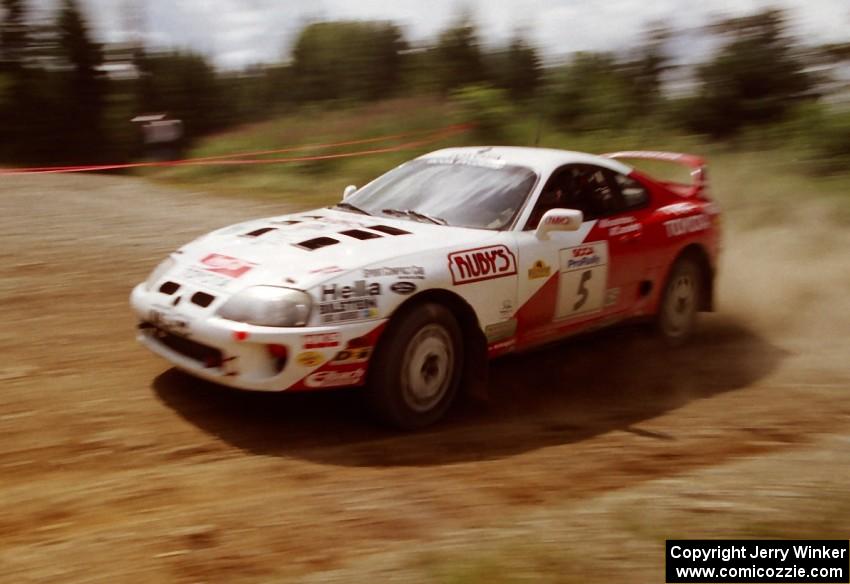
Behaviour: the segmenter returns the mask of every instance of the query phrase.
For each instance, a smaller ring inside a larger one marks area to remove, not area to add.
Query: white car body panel
[[[565,330],[580,330],[584,323],[604,323],[649,311],[658,293],[636,301],[638,284],[652,269],[658,278],[660,261],[645,259],[646,238],[639,242],[630,234],[618,235],[625,224],[641,228],[641,220],[628,213],[609,228],[606,219],[585,221],[576,231],[553,231],[545,239],[522,229],[550,174],[566,164],[591,164],[627,175],[633,170],[616,160],[561,150],[498,147],[490,148],[450,148],[431,153],[421,158],[484,165],[512,164],[529,167],[539,178],[509,229],[501,231],[456,227],[382,216],[369,216],[332,208],[255,220],[223,228],[198,239],[172,254],[174,265],[154,281],[137,285],[131,296],[131,306],[142,322],[138,338],[145,346],[193,375],[235,387],[271,391],[357,385],[365,383],[370,355],[387,321],[406,300],[429,290],[447,291],[463,300],[473,311],[492,356],[513,350],[519,339],[526,346],[560,337]],[[236,293],[258,285],[290,288],[308,293],[314,306],[304,327],[254,326],[221,318],[216,312]],[[534,311],[535,301],[544,297],[555,314]],[[275,347],[283,347],[286,357],[274,356]],[[207,353],[215,358],[205,363]]]

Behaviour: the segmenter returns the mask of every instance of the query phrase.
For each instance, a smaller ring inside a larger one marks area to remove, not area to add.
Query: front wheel
[[[665,286],[657,319],[657,326],[663,338],[672,346],[678,346],[684,344],[693,334],[701,301],[702,285],[702,272],[698,264],[689,257],[685,256],[678,259],[672,268]]]
[[[416,429],[432,424],[444,415],[455,398],[461,378],[463,359],[463,348],[461,331],[456,319],[448,309],[439,304],[427,303],[413,307],[391,324],[381,341],[378,352],[370,366],[370,376],[367,390],[371,404],[383,421],[402,429]]]

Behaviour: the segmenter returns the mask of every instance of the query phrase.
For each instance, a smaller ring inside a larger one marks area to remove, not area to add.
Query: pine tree
[[[102,63],[102,55],[101,46],[92,40],[84,18],[76,0],[64,0],[57,21],[59,52],[69,70],[64,83],[64,106],[67,113],[64,122],[70,156],[79,160],[92,161],[102,156],[105,146],[105,142],[102,125],[103,110],[105,105],[105,80],[98,68]]]

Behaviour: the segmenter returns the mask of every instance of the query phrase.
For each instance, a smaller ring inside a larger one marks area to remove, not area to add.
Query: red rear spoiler
[[[622,151],[618,152],[603,154],[604,157],[615,159],[635,159],[668,162],[685,166],[691,169],[690,175],[694,181],[688,185],[670,181],[659,181],[679,194],[685,196],[700,196],[707,187],[707,173],[706,162],[704,158],[694,155],[679,153],[652,151]]]

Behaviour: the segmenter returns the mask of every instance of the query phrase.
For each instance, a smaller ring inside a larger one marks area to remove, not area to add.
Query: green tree
[[[718,136],[731,135],[747,125],[772,122],[780,119],[797,104],[815,96],[817,81],[808,71],[801,52],[789,34],[786,14],[780,10],[770,9],[748,16],[724,20],[714,24],[710,29],[728,40],[712,60],[700,67],[697,72],[700,88],[695,98],[688,103],[685,120],[694,129]]]
[[[474,85],[487,81],[487,76],[476,28],[468,15],[462,15],[456,24],[451,26],[440,34],[436,44],[431,53],[431,65],[434,69],[435,75],[439,89],[444,93],[469,85]]]
[[[622,68],[615,56],[609,53],[577,53],[567,64],[552,70],[547,85],[545,108],[552,119],[561,127],[568,130],[582,131],[621,127],[629,123],[633,108],[633,95],[628,78],[623,73]]]
[[[138,112],[143,113],[167,113],[172,117],[182,120],[186,138],[191,139],[221,128],[232,118],[231,106],[224,98],[224,81],[217,76],[215,69],[205,57],[199,54],[174,52],[158,54],[138,55],[136,63],[140,76],[138,87]],[[230,83],[239,83],[239,80],[229,79]]]
[[[318,101],[343,99],[358,100],[368,100],[381,98],[397,92],[402,72],[402,52],[407,46],[401,31],[395,24],[383,22],[337,21],[311,24],[302,30],[293,47],[291,73],[295,80],[298,99],[302,101]]]
[[[11,72],[22,67],[25,53],[29,41],[28,26],[26,20],[26,6],[24,0],[2,0],[3,19],[0,23],[0,72]]]
[[[59,56],[68,70],[64,77],[63,106],[65,113],[62,130],[65,149],[69,158],[88,161],[103,157],[106,143],[102,121],[106,82],[99,68],[102,62],[101,46],[92,40],[87,25],[76,0],[63,0],[56,25]]]
[[[667,54],[665,45],[670,36],[670,31],[664,24],[656,23],[651,26],[647,32],[643,44],[630,52],[636,56],[623,64],[623,73],[628,83],[633,108],[632,115],[641,117],[654,113],[659,107],[663,99],[663,74],[671,68],[669,55]]]
[[[524,101],[534,96],[538,89],[542,80],[542,62],[536,48],[518,32],[505,48],[493,55],[491,69],[493,73],[494,85],[504,90],[513,101]]]

